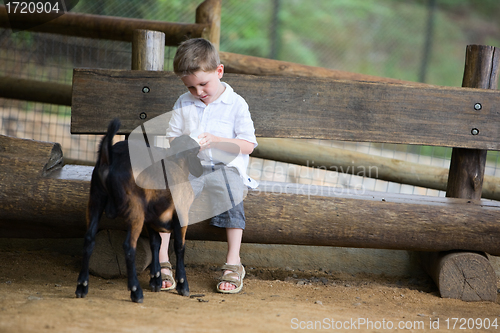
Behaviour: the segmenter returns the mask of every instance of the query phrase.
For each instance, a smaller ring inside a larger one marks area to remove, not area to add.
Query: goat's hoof
[[[145,298],[141,295],[142,296],[131,295],[131,300],[136,303],[143,303],[144,299]]]
[[[161,277],[155,277],[153,276],[150,281],[149,285],[150,287],[152,292],[160,292],[162,287],[162,281]]]
[[[190,294],[190,293],[189,289],[179,289],[177,290],[178,292],[181,296],[186,296],[187,298]]]
[[[132,299],[133,302],[138,303],[143,303],[144,299],[145,298],[140,298],[138,299]]]
[[[79,283],[75,292],[77,298],[85,298],[88,292],[88,283],[84,285]]]
[[[131,295],[131,300],[136,303],[142,303],[144,299],[142,289],[139,287],[135,287],[135,286],[131,288],[132,290],[130,297]]]

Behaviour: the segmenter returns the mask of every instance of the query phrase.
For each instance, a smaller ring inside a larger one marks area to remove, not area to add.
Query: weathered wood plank
[[[226,74],[223,79],[246,99],[250,107],[258,137],[269,137],[310,138],[411,144],[500,150],[500,92],[487,90],[430,86],[422,87],[383,83],[344,81],[328,79],[306,78],[258,77],[233,74]],[[144,112],[149,120],[170,110],[178,96],[187,91],[180,80],[171,73],[159,72],[75,69],[73,79],[72,134],[104,133],[109,120],[118,116],[122,122],[122,135],[130,132],[142,123],[140,114]],[[470,133],[475,127],[479,130],[478,136]],[[475,103],[481,103],[481,110],[474,109]],[[143,93],[143,87],[149,87],[149,93]]]
[[[243,242],[270,244],[286,244],[354,247],[430,251],[444,251],[456,249],[486,252],[500,256],[500,223],[500,203],[492,201],[428,197],[357,191],[339,188],[283,183],[264,183],[255,191],[250,192],[245,202],[247,225],[243,238]],[[85,213],[89,195],[91,167],[67,165],[44,176],[41,172],[50,158],[52,146],[46,143],[0,136],[0,147],[10,147],[4,154],[0,154],[0,237],[42,238],[57,237],[83,237],[86,230]],[[204,221],[190,226],[187,235],[188,239],[197,239],[225,241],[225,232],[211,227]],[[102,229],[126,229],[124,221],[103,219]],[[28,169],[20,166],[31,163]],[[42,150],[43,154],[30,154]]]

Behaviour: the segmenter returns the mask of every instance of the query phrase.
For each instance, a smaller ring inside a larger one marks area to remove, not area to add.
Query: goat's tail
[[[96,166],[98,170],[99,177],[102,185],[106,188],[106,179],[109,173],[109,168],[112,162],[112,151],[113,139],[119,129],[121,124],[119,119],[117,117],[109,123],[107,132],[101,141],[98,154],[98,158]]]

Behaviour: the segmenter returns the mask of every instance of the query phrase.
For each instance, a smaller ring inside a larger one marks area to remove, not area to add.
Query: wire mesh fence
[[[312,1],[272,1],[254,0],[246,2],[223,0],[221,39],[221,50],[265,57],[274,55],[281,60],[407,80],[416,80],[421,69],[420,49],[417,53],[413,45],[424,45],[427,14],[425,7],[415,7],[395,1],[381,0],[373,2],[316,0]],[[131,43],[75,37],[25,31],[15,33],[7,29],[0,29],[0,75],[71,84],[73,68],[131,69]],[[0,134],[36,140],[58,142],[62,145],[66,159],[93,162],[99,139],[96,135],[70,135],[70,107],[0,98]],[[257,180],[268,180],[343,187],[358,187],[363,189],[399,193],[408,193],[443,196],[444,192],[332,171],[321,170],[251,157],[248,173]],[[73,12],[144,18],[156,20],[191,23],[195,21],[195,8],[202,0],[156,2],[158,7],[143,13],[140,1],[96,2],[81,0]],[[459,28],[450,27],[446,12],[438,11],[438,28],[435,52],[443,52],[449,54],[446,66],[436,56],[429,78],[435,84],[460,85],[466,46],[479,28],[467,34],[458,33]],[[374,155],[400,159],[433,166],[448,167],[452,149],[368,143],[356,143],[310,140],[312,144],[327,145]],[[480,27],[489,30],[481,35],[481,41],[495,44],[500,33],[500,25],[492,23]],[[498,176],[498,153],[489,151],[486,174]],[[165,51],[165,70],[172,70],[171,63],[176,48],[167,47]],[[444,82],[439,79],[445,75],[439,70],[448,70],[454,74]],[[440,40],[442,31],[449,31],[446,46]],[[303,20],[286,20],[289,15],[304,16]],[[397,20],[389,20],[390,14],[396,12]],[[473,22],[473,18],[466,17],[463,24]],[[300,14],[300,8],[308,8],[307,13]],[[364,18],[362,22],[355,20],[360,17]]]

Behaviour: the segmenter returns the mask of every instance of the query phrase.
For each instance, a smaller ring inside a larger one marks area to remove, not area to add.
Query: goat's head
[[[169,148],[150,147],[146,145],[140,140],[129,140],[129,149],[133,174],[137,185],[146,189],[165,189],[178,183],[187,181],[189,172],[196,177],[202,176],[203,170],[199,158],[197,157],[200,147],[197,142],[188,136],[184,135],[173,140]]]
[[[168,155],[170,156],[169,159],[174,158],[179,161],[185,159],[187,163],[188,169],[191,174],[196,177],[200,177],[203,173],[202,165],[197,155],[200,149],[200,147],[198,143],[188,135],[183,135],[176,138],[171,142]]]

